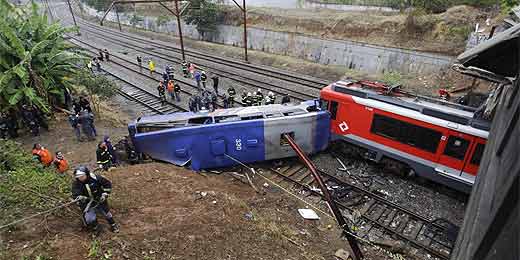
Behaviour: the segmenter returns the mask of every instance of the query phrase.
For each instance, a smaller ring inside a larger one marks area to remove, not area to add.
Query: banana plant
[[[63,101],[65,91],[70,87],[77,72],[77,67],[86,61],[86,57],[74,47],[65,41],[64,34],[73,30],[72,28],[65,28],[56,23],[49,23],[47,16],[39,11],[38,5],[32,2],[25,6],[21,7],[14,6],[6,0],[0,0],[0,109],[5,110],[18,107],[22,102],[35,105],[44,112],[48,112],[51,106]]]

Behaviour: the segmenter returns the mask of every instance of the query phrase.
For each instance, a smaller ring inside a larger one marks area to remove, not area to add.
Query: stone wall
[[[393,71],[405,74],[425,74],[438,72],[449,67],[453,57],[429,53],[373,45],[356,42],[323,39],[296,33],[280,32],[248,27],[248,45],[250,49],[299,58],[326,65],[338,65],[370,73],[383,73],[389,71]],[[215,33],[205,35],[204,40],[234,46],[243,46],[243,28],[238,26],[219,25]],[[142,17],[143,21],[137,22],[136,27],[158,32],[170,33],[174,35],[178,35],[176,21],[171,20],[158,27],[156,17]],[[185,37],[202,41],[202,37],[198,32],[195,26],[182,23],[183,33]],[[120,14],[120,20],[122,24],[130,25],[132,15],[126,14]],[[85,6],[86,11],[90,15],[101,17],[103,14]],[[117,21],[115,13],[110,13],[106,19],[110,21]]]

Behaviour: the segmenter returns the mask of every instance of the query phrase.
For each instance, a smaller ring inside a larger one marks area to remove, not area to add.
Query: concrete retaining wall
[[[300,58],[321,64],[345,66],[349,68],[370,73],[381,73],[389,71],[393,71],[405,74],[419,74],[434,73],[446,68],[451,64],[453,57],[429,53],[373,45],[356,42],[323,39],[295,33],[279,32],[255,28],[248,28],[248,44],[250,49]],[[204,40],[234,46],[243,46],[243,27],[220,25],[214,33],[205,35]],[[136,27],[158,32],[163,32],[177,35],[177,23],[172,20],[158,27],[156,17],[142,17],[143,21],[137,23]],[[198,40],[202,39],[195,26],[182,23],[183,33],[185,37]],[[126,14],[120,14],[120,20],[122,24],[130,25],[132,15]],[[85,6],[86,12],[90,15],[101,17],[103,14]],[[117,21],[115,13],[110,13],[106,19],[110,21]]]

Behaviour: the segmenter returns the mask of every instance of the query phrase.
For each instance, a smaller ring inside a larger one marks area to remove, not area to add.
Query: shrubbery
[[[48,209],[65,202],[70,195],[70,177],[66,175],[62,175],[55,172],[53,167],[44,168],[40,163],[34,160],[29,152],[25,151],[21,148],[19,143],[13,141],[0,139],[0,226],[8,223],[19,218],[29,211],[41,211]]]

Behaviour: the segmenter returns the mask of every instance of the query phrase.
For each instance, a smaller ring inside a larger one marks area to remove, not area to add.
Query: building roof
[[[465,67],[476,67],[499,75],[503,77],[515,78],[519,71],[520,33],[520,24],[516,24],[516,25],[508,29],[497,34],[492,38],[463,53],[457,57],[457,63],[461,64]]]

